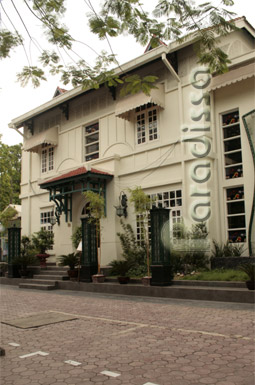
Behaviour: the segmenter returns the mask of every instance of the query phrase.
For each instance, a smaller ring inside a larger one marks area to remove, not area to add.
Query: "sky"
[[[23,138],[12,129],[8,128],[8,123],[15,118],[52,99],[54,92],[58,86],[68,89],[72,88],[71,84],[63,86],[57,76],[47,76],[47,82],[42,82],[41,87],[34,89],[30,84],[23,88],[17,81],[16,75],[28,62],[23,48],[19,47],[12,53],[10,58],[4,59],[0,61],[0,109],[1,113],[0,128],[0,135],[2,135],[2,142],[7,144],[12,145],[22,142]],[[85,0],[68,0],[68,7],[65,22],[70,28],[71,35],[78,40],[86,42],[97,51],[110,50],[107,42],[98,40],[96,36],[92,35],[89,31],[87,24],[86,14],[88,11]],[[46,42],[38,22],[32,17],[21,0],[15,0],[15,4],[22,15],[31,36],[35,39],[33,44],[26,42],[26,48],[27,54],[32,65],[36,65],[35,59],[38,54],[38,46],[45,46]],[[116,38],[111,38],[110,43],[114,53],[117,53],[117,58],[120,64],[127,62],[132,59],[143,54],[145,47],[140,45],[130,36],[124,36]],[[255,14],[253,0],[235,0],[235,5],[231,7],[231,11],[236,12],[238,16],[245,16],[250,23],[255,27]],[[16,28],[25,31],[23,26],[16,12],[12,6],[10,0],[0,0],[14,23]],[[74,48],[76,52],[88,61],[93,63],[95,56],[92,50],[81,44],[77,44]],[[1,15],[0,24],[1,28],[9,27],[9,23],[0,7]],[[143,0],[146,10],[147,4],[154,5],[157,0]],[[93,0],[92,4],[99,4],[99,0]],[[69,61],[69,57],[64,57],[65,62]],[[219,0],[213,2],[219,4]]]

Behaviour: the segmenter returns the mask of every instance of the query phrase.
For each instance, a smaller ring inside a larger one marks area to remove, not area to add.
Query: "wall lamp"
[[[119,205],[117,206],[113,206],[116,208],[116,212],[117,216],[122,217],[123,215],[126,219],[127,215],[127,202],[128,200],[126,195],[122,190],[119,197]]]
[[[57,220],[55,216],[49,218],[49,223],[53,226],[56,224]]]

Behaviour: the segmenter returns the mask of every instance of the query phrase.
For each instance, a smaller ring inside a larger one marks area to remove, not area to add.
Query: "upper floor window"
[[[158,110],[156,105],[152,103],[149,103],[142,106],[136,107],[136,132],[137,144],[140,144],[152,141],[158,139],[159,135],[158,134]]]
[[[224,148],[224,156],[225,178],[227,179],[238,178],[243,176],[242,153],[241,142],[241,138],[239,118],[239,112],[240,111],[236,110],[230,113],[222,115],[223,140]]]
[[[85,161],[88,161],[99,158],[99,124],[100,123],[96,122],[85,127]]]
[[[44,173],[48,171],[50,171],[54,169],[54,147],[51,146],[47,144],[42,144],[41,163],[41,172]]]

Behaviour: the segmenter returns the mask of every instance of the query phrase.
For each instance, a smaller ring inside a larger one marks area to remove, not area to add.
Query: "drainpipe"
[[[169,71],[178,83],[178,92],[179,108],[180,108],[179,113],[180,123],[182,127],[183,121],[183,106],[182,89],[181,80],[177,73],[176,73],[174,69],[166,57],[166,53],[163,53],[161,57],[163,62]]]
[[[178,94],[179,114],[180,126],[180,130],[184,123],[183,108],[183,97],[181,80],[169,61],[168,60],[165,53],[164,52],[161,56],[163,62],[171,74],[178,83]],[[182,168],[182,181],[183,191],[185,195],[186,193],[186,189],[185,170],[184,153],[184,145],[182,141],[181,142],[181,146],[182,162],[181,160]],[[188,208],[186,208],[187,212]]]

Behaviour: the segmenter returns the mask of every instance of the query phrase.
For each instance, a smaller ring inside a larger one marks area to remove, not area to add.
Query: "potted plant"
[[[35,251],[31,242],[30,238],[26,236],[22,236],[21,243],[20,256],[16,257],[13,261],[13,265],[14,265],[18,266],[19,276],[20,274],[21,278],[25,278],[29,275],[28,266],[37,264],[37,259],[35,256]]]
[[[75,269],[76,265],[77,267],[79,263],[79,255],[76,253],[70,253],[68,254],[59,256],[60,265],[63,266],[69,266],[70,269],[67,271],[69,276],[70,280],[76,280],[76,279],[78,275],[78,269]]]
[[[149,216],[152,202],[150,197],[143,191],[141,187],[137,187],[133,189],[129,189],[130,194],[131,192],[130,200],[134,205],[135,212],[139,217],[142,232],[143,240],[145,244],[146,249],[146,253],[147,275],[141,279],[144,286],[150,286],[151,277],[150,270],[150,253],[149,230]]]
[[[26,255],[21,255],[13,260],[13,264],[17,266],[18,266],[18,270],[21,277],[22,278],[26,278],[30,276],[30,271],[29,273],[28,266],[31,265],[35,265],[37,261],[37,259],[34,255],[24,254]]]
[[[128,276],[128,272],[130,268],[130,265],[128,261],[126,260],[113,260],[109,265],[111,268],[111,275],[117,276],[118,280],[120,284],[126,284],[130,281],[130,277]]]
[[[250,279],[246,281],[246,285],[249,290],[255,290],[255,264],[251,263],[245,263],[239,266],[240,270],[241,270],[246,273],[249,278]]]
[[[52,232],[41,229],[41,230],[37,232],[32,235],[32,244],[33,246],[37,251],[36,257],[39,258],[40,262],[40,267],[46,267],[46,260],[50,255],[45,251],[48,250],[53,246],[54,242],[54,235]]]
[[[97,274],[92,275],[92,281],[95,283],[100,283],[104,282],[105,276],[101,272],[101,244],[102,246],[101,239],[101,220],[104,216],[105,204],[104,198],[101,194],[93,192],[94,191],[85,191],[84,195],[86,199],[89,203],[90,216],[90,220],[95,223],[96,227],[96,245],[97,259],[98,265]]]

